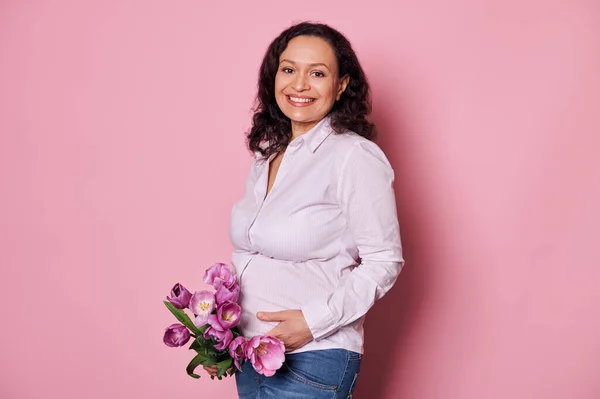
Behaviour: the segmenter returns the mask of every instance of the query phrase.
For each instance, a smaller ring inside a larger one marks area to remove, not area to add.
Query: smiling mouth
[[[302,104],[302,105],[309,104],[315,101],[315,99],[314,98],[310,98],[302,97],[304,98],[298,97],[296,97],[288,95],[289,96],[286,96],[289,101],[293,103]]]

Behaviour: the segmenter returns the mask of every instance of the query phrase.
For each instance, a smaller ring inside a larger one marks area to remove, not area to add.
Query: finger
[[[215,375],[216,375],[217,371],[218,371],[217,366],[203,366],[203,367],[208,374],[212,376]]]
[[[265,321],[284,321],[286,318],[286,311],[279,311],[277,312],[258,312],[256,317],[260,320]]]
[[[298,347],[298,346],[294,344],[290,344],[289,346],[287,345],[285,345],[285,353],[288,353],[293,351],[299,348]]]
[[[265,334],[263,335],[265,336],[269,336],[281,339],[281,334],[279,326],[281,325],[278,325],[272,329]]]

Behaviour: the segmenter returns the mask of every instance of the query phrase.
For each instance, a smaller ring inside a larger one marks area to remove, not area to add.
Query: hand
[[[300,348],[314,339],[301,310],[297,309],[274,312],[257,312],[258,319],[263,321],[278,322],[280,323],[266,334],[278,338],[283,341],[287,353]]]
[[[217,369],[217,365],[209,366],[207,366],[203,365],[204,370],[212,377],[216,377],[218,368]]]
[[[204,370],[213,378],[217,376],[217,373],[218,369],[217,365],[209,366],[207,366],[203,365]],[[233,367],[230,367],[227,371],[227,375],[230,373]]]

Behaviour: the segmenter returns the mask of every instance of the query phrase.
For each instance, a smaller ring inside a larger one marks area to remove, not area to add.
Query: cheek
[[[320,96],[322,100],[325,100],[325,102],[333,102],[335,99],[336,94],[335,89],[331,83],[332,82],[323,82],[323,84],[320,84],[317,89]]]
[[[286,107],[287,103],[285,97],[282,92],[283,92],[286,87],[286,85],[284,81],[284,79],[280,79],[276,78],[275,81],[275,90],[274,88],[275,94],[274,92],[275,101],[277,104],[280,110],[281,110]]]
[[[288,82],[289,78],[285,75],[277,74],[275,78],[275,91],[276,95],[281,94],[280,92],[287,86],[288,86]]]

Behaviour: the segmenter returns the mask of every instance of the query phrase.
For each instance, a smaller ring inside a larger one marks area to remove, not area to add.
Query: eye
[[[293,70],[289,67],[285,67],[281,69],[282,72],[287,73],[293,73]]]
[[[325,77],[324,73],[323,73],[320,71],[315,71],[311,74],[313,74],[313,76],[321,78],[319,77]]]

